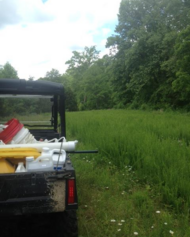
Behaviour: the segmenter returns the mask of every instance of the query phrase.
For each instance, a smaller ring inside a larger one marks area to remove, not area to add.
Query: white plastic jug
[[[32,161],[33,162],[34,161],[34,157],[32,156],[28,157],[26,157],[26,171],[28,171],[28,169]]]
[[[52,171],[54,170],[54,166],[52,156],[52,152],[50,152],[48,147],[44,147],[42,150],[41,156],[39,156],[35,161],[33,157],[26,157],[26,167],[28,172],[39,171]]]
[[[48,171],[59,170],[63,169],[63,166],[65,162],[66,158],[66,152],[63,150],[57,149],[50,150],[48,147],[43,147],[42,150],[41,156],[40,156],[35,160],[34,161],[34,157],[26,157],[26,169],[28,172],[39,171]]]
[[[47,158],[43,158],[39,157],[40,159],[37,158],[35,161],[33,157],[26,157],[26,167],[28,172],[41,171],[53,171],[54,169],[53,161],[52,158],[48,159]]]
[[[24,166],[23,162],[19,162],[17,168],[15,172],[17,173],[20,172],[26,172],[26,170]]]
[[[34,161],[34,157],[26,157],[26,168],[28,172],[39,171],[52,171],[54,170],[54,166],[52,156],[53,152],[47,147],[43,147],[42,150],[41,156],[40,156],[35,160]]]
[[[62,170],[63,168],[64,163],[65,165],[66,157],[66,152],[63,150],[62,149],[60,153],[60,149],[54,149],[53,151],[53,155],[52,155],[54,166],[54,170]]]

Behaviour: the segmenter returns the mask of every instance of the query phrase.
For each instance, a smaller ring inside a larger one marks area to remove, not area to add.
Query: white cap
[[[34,160],[34,157],[32,156],[28,157],[26,157],[26,161],[30,162]]]
[[[43,147],[42,150],[44,152],[48,152],[50,150],[49,147]]]

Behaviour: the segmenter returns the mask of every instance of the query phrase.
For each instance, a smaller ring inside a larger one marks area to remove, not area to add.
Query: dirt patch
[[[64,180],[59,180],[55,182],[54,182],[52,187],[51,188],[52,192],[51,190],[51,197],[55,203],[54,210],[56,212],[61,212],[65,210],[65,193],[66,185]]]

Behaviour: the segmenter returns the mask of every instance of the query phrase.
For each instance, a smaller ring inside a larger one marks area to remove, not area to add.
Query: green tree
[[[93,47],[85,47],[83,52],[72,51],[73,55],[70,60],[69,60],[65,63],[68,64],[67,75],[69,75],[71,84],[71,87],[73,91],[76,96],[78,106],[85,103],[87,98],[86,91],[84,87],[84,75],[87,71],[98,59],[99,55],[99,51],[97,51],[95,46],[91,46]]]
[[[61,83],[64,87],[66,98],[66,110],[70,111],[74,111],[77,110],[77,104],[75,96],[72,89],[71,90],[70,76],[66,73],[62,75],[61,75],[57,69],[52,69],[52,70],[47,72],[45,77],[43,78],[39,78],[39,80],[51,81],[52,82]],[[44,106],[41,101],[41,108],[45,108],[46,106],[44,101]]]
[[[84,74],[83,79],[83,84],[82,82],[83,88],[83,92],[85,96],[85,100],[81,101],[81,106],[85,109],[101,109],[110,108],[113,106],[112,95],[112,89],[110,83],[110,72],[108,69],[111,62],[111,60],[108,56],[104,56],[103,58],[96,61],[92,66],[88,68]]]
[[[46,79],[46,80],[54,82],[62,83],[62,77],[58,70],[55,69],[51,69],[53,70],[47,72],[45,77]]]
[[[128,0],[122,0],[120,7],[118,18],[119,22],[115,30],[116,34],[108,38],[107,47],[113,47],[117,48],[117,52],[114,57],[112,82],[115,89],[118,93],[118,102],[121,101],[125,104],[129,104],[135,102],[139,104],[143,103],[166,104],[173,104],[176,93],[172,89],[172,83],[175,79],[176,73],[176,59],[174,51],[175,44],[178,34],[186,28],[190,19],[189,4],[187,1],[175,0],[176,1],[162,0],[158,1],[150,0],[136,0],[132,1]]]
[[[176,78],[172,83],[172,89],[177,93],[178,97],[178,102],[180,105],[189,106],[190,100],[190,26],[189,26],[184,30],[179,33],[175,47],[176,65],[177,70],[176,74]],[[190,110],[190,107],[188,107],[188,110]]]
[[[89,68],[99,57],[99,51],[97,51],[95,46],[90,46],[92,47],[85,47],[83,52],[72,51],[73,55],[70,60],[69,60],[65,63],[69,65],[68,70],[72,72],[74,70],[76,70],[76,68],[85,70]]]
[[[15,79],[13,78],[18,78],[17,72],[9,62],[7,62],[0,70],[0,78],[10,78]]]
[[[11,100],[1,98],[0,100],[1,116],[5,116],[9,114],[9,113],[13,113],[16,109],[21,110],[22,110],[22,106],[20,102],[23,100],[21,99],[19,99],[19,104],[16,103],[17,100]],[[9,62],[8,62],[0,68],[0,78],[9,79],[17,79],[18,77],[17,72]]]

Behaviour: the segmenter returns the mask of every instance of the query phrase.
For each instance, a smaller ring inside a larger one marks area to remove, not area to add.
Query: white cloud
[[[64,0],[48,0],[45,4],[40,0],[2,0],[0,3],[0,9],[2,9],[6,12],[11,8],[16,21],[13,23],[13,18],[8,15],[4,15],[4,20],[3,24],[0,24],[0,65],[5,64],[8,60],[18,72],[20,78],[27,78],[32,75],[36,78],[45,76],[46,72],[51,70],[53,68],[58,69],[62,74],[66,68],[65,62],[70,59],[73,50],[78,50],[82,49],[86,46],[96,45],[98,50],[105,50],[104,47],[107,37],[112,34],[113,29],[109,28],[111,24],[114,25],[117,21],[117,16],[119,9],[120,0],[98,0],[94,1],[84,0],[72,0],[68,1]],[[4,4],[4,8],[1,8],[1,5],[4,1],[13,3],[14,8],[10,7],[10,4]]]
[[[36,22],[49,21],[53,19],[55,17],[51,13],[44,5],[40,0],[1,0],[0,3],[0,28],[4,27],[8,25],[14,25],[23,22],[29,23],[30,22]]]

